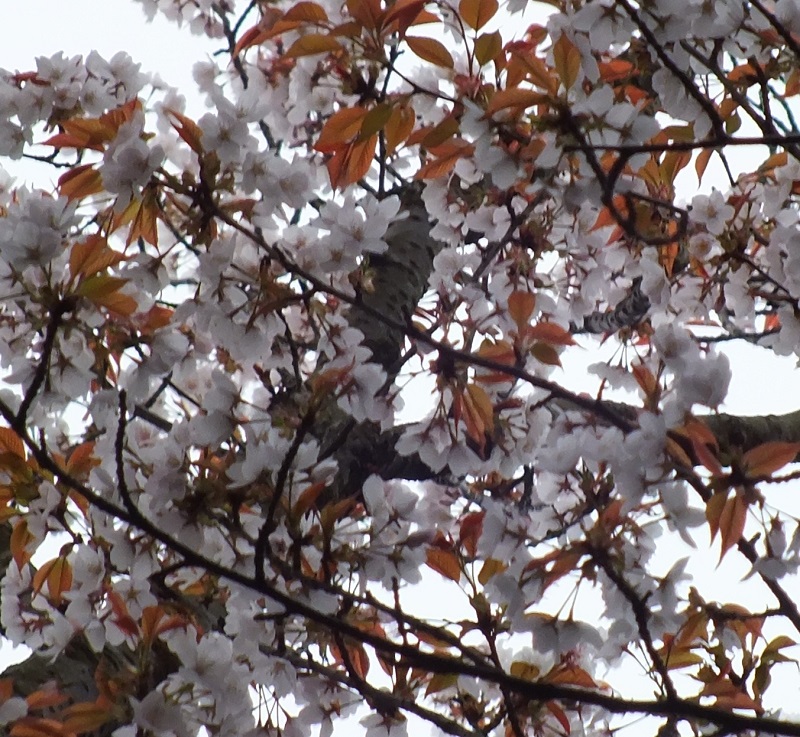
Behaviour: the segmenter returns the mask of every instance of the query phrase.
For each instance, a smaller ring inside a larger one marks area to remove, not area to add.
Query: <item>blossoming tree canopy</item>
[[[221,53],[194,66],[209,112],[191,118],[180,94],[144,74],[129,56],[40,57],[23,71],[0,71],[0,155],[35,163],[55,185],[42,191],[2,175],[0,190],[0,417],[1,635],[31,653],[0,677],[0,726],[10,737],[210,735],[402,734],[422,728],[458,736],[605,734],[634,720],[648,734],[800,733],[779,688],[797,691],[799,535],[785,482],[800,449],[800,415],[741,417],[719,413],[735,366],[724,353],[729,342],[748,342],[779,355],[800,354],[800,128],[800,13],[794,0],[731,2],[552,1],[547,10],[525,0],[312,0],[239,3],[149,1],[143,4],[215,39]],[[620,349],[594,367],[596,394],[569,391],[570,358],[605,343]],[[732,578],[723,600],[694,571],[715,568],[749,577],[746,595]],[[675,190],[678,174],[704,194]]]

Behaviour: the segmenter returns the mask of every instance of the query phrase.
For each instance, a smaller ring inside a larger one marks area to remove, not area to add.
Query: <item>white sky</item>
[[[196,89],[191,72],[193,63],[204,59],[220,46],[189,33],[157,17],[154,23],[148,24],[139,4],[128,0],[26,0],[14,3],[13,12],[7,12],[0,26],[0,68],[15,71],[27,71],[35,68],[35,57],[63,51],[67,55],[86,55],[94,49],[108,59],[121,49],[129,53],[145,72],[155,72],[187,96],[189,114],[198,115],[203,111],[202,102],[191,94]],[[733,379],[728,400],[722,410],[742,414],[784,413],[800,407],[795,359],[779,359],[767,351],[745,344],[731,344],[725,348],[731,359]],[[601,357],[591,350],[573,348],[563,358],[565,370],[551,377],[573,390],[595,392],[598,381],[587,374],[586,367]],[[708,552],[702,555],[706,574],[702,584],[704,596],[726,601],[731,597],[730,587],[741,575],[741,566],[733,565],[731,553],[720,569],[709,571]],[[755,609],[761,609],[767,602],[755,600],[739,602]],[[426,597],[433,615],[437,610],[436,597]],[[52,172],[41,170],[31,175],[52,178]],[[578,340],[584,346],[592,346],[594,341],[584,336]],[[787,665],[780,675],[797,679]],[[696,187],[696,180],[686,176],[687,187]],[[705,190],[713,179],[711,174],[704,184]],[[789,694],[797,690],[789,683]]]

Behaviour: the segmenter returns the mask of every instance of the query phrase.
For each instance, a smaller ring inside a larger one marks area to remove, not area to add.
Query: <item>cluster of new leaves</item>
[[[572,0],[543,5],[522,0],[255,0],[251,2],[148,0],[143,4],[216,39],[223,53],[193,68],[209,112],[193,119],[180,95],[147,78],[128,57],[40,58],[31,72],[0,71],[0,155],[58,171],[56,187],[40,191],[0,177],[0,417],[1,635],[32,653],[0,678],[0,728],[13,737],[258,735],[353,733],[401,736],[419,718],[439,733],[465,736],[601,734],[620,726],[623,714],[647,715],[663,735],[756,732],[800,736],[800,727],[771,695],[774,674],[787,675],[800,617],[791,588],[800,567],[800,533],[774,484],[800,451],[799,416],[740,418],[719,414],[733,369],[713,343],[744,339],[781,355],[800,354],[800,132],[793,113],[800,88],[800,16],[793,1]],[[691,571],[736,557],[760,601],[715,600]],[[576,343],[594,350],[608,337],[624,349],[596,366],[597,396],[576,395],[561,384]],[[710,193],[687,197],[675,189],[679,176]],[[631,404],[607,400],[605,389],[628,390]],[[695,548],[690,561],[679,556],[679,539]],[[741,171],[734,159],[745,150],[754,162]]]

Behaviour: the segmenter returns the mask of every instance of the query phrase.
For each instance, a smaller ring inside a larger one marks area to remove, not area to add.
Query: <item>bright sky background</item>
[[[140,5],[130,0],[27,0],[16,3],[0,25],[0,67],[12,71],[35,70],[35,57],[63,51],[67,55],[86,55],[94,49],[108,59],[121,49],[129,53],[145,72],[155,72],[187,96],[189,114],[199,117],[203,110],[203,103],[194,93],[193,64],[206,58],[222,45],[191,35],[187,29],[180,29],[159,17],[151,24],[147,23]],[[746,344],[731,344],[726,347],[733,369],[733,380],[728,400],[722,410],[742,414],[784,413],[800,407],[795,359],[779,359],[769,352]],[[573,390],[595,392],[597,379],[586,374],[586,366],[600,359],[600,355],[590,350],[574,347],[562,359],[566,370],[551,377]],[[731,583],[741,576],[741,566],[731,567],[728,562],[736,557],[730,554],[721,568],[709,571],[708,558],[704,556],[703,587],[705,596],[713,596],[710,590],[716,591],[720,601],[729,600]],[[41,186],[56,177],[44,164],[34,164],[30,174],[23,174],[24,178],[33,177]],[[443,616],[437,601],[452,601],[438,596],[427,597],[431,616]],[[694,193],[697,179],[691,174],[685,177],[688,198]],[[740,600],[742,604],[758,610],[767,602]],[[595,345],[595,340],[582,336],[578,341],[587,348]],[[704,181],[704,190],[710,188],[714,175]],[[747,164],[740,149],[737,153],[744,168]],[[608,355],[612,340],[602,354]],[[790,680],[798,676],[785,672]]]

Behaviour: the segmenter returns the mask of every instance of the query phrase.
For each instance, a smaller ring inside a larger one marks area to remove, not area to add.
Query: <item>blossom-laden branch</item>
[[[677,5],[668,9],[578,1],[512,38],[495,0],[282,2],[179,10],[179,15],[224,43],[225,69],[207,61],[194,69],[209,111],[196,121],[186,114],[177,95],[150,82],[126,56],[39,59],[35,73],[1,73],[0,153],[64,169],[55,193],[0,186],[0,348],[8,373],[0,407],[2,626],[5,636],[36,651],[0,681],[0,718],[11,734],[92,733],[306,733],[363,704],[366,734],[401,734],[413,716],[448,734],[608,733],[628,712],[663,718],[665,727],[800,734],[775,705],[772,674],[790,658],[800,620],[790,589],[800,564],[797,522],[774,489],[800,450],[794,416],[745,418],[717,413],[736,365],[710,345],[745,336],[780,355],[798,352],[797,139],[793,100],[800,91],[793,19],[760,3]],[[776,604],[750,611],[732,585],[731,601],[714,602],[661,541],[677,536],[725,564],[738,557]],[[578,341],[597,346],[602,339],[623,345],[622,357],[595,366],[597,394],[574,392],[557,371],[570,365]],[[626,698],[627,688],[599,682],[599,665],[622,666],[638,650],[661,693],[651,701]],[[698,180],[708,179],[718,157],[729,186],[680,201],[675,180],[692,163]],[[767,146],[770,155],[750,171],[734,172],[727,148]],[[432,575],[442,603],[433,615],[414,598]],[[626,404],[607,400],[608,387],[638,394]],[[605,603],[601,618],[586,608],[597,592]]]

